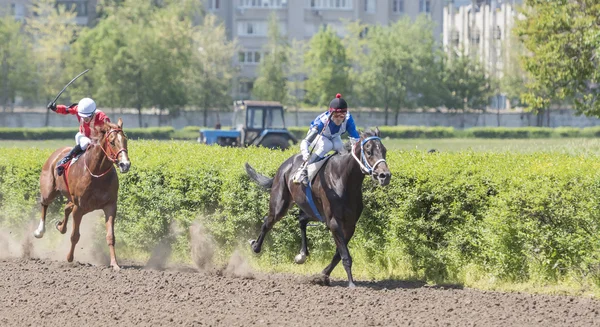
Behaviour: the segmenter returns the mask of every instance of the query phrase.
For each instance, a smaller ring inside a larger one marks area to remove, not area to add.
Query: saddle
[[[337,152],[332,154],[327,155],[323,158],[320,160],[308,165],[307,168],[308,175],[308,179],[312,182],[320,170],[331,157],[337,154]],[[297,173],[293,175],[293,180],[297,179],[299,175],[302,172],[298,171]]]
[[[85,151],[81,153],[75,156],[75,157],[68,161],[64,164],[62,166],[66,172],[67,170],[70,166],[71,165],[78,161],[78,160],[85,152]]]

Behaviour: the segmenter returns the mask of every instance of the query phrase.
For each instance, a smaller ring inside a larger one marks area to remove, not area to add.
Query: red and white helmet
[[[83,118],[91,117],[95,111],[96,109],[96,105],[94,101],[90,98],[84,98],[79,101],[78,106],[78,115]]]

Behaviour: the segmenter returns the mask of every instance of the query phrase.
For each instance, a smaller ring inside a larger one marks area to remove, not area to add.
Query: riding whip
[[[70,85],[78,78],[89,71],[89,69],[86,69],[86,70],[82,72],[75,77],[67,84],[65,86],[58,94],[55,98],[51,103],[55,103],[63,92],[64,92],[69,85]]]

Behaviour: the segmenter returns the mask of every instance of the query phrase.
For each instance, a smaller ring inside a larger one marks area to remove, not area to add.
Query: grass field
[[[435,149],[442,152],[473,151],[482,152],[505,152],[507,151],[525,153],[538,152],[558,152],[572,154],[600,154],[600,139],[580,138],[572,138],[532,139],[476,139],[453,138],[449,139],[388,139],[383,142],[389,150],[414,150],[427,151],[430,149]],[[33,148],[55,149],[64,146],[74,146],[74,140],[70,139],[62,140],[22,141],[10,141],[4,140],[0,141],[0,148],[13,147],[24,148],[35,147]],[[135,146],[135,141],[132,141],[129,146]]]
[[[600,154],[600,139],[580,138],[567,138],[561,139],[557,138],[547,139],[475,139],[454,138],[450,139],[394,139],[384,140],[384,143],[388,149],[415,150],[427,151],[430,149],[435,149],[442,152],[452,152],[472,150],[478,152],[518,152],[522,153],[541,152],[558,152],[572,154]]]

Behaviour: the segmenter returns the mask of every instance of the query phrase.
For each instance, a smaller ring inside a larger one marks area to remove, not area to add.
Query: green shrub
[[[379,129],[383,137],[396,138],[448,138],[455,137],[454,132],[454,128],[450,127],[433,127],[411,126],[380,126]]]
[[[364,211],[350,246],[356,264],[394,278],[407,269],[416,277],[436,281],[460,281],[471,268],[503,281],[556,281],[576,275],[594,282],[600,281],[597,267],[600,247],[600,207],[597,203],[600,193],[600,162],[593,156],[572,156],[554,153],[519,154],[466,152],[428,154],[415,151],[389,151],[387,160],[393,175],[391,184],[385,188],[376,187],[368,177],[364,186]],[[257,236],[263,217],[267,212],[269,195],[248,179],[243,168],[244,162],[249,162],[262,174],[273,176],[279,166],[294,150],[284,152],[258,148],[228,148],[184,142],[131,141],[129,152],[133,164],[130,173],[119,174],[120,188],[116,235],[120,246],[148,252],[168,234],[170,224],[175,221],[184,232],[194,220],[201,219],[224,251],[231,251],[246,240]],[[33,149],[24,153],[18,149],[0,148],[0,226],[15,226],[39,215],[37,211],[39,172],[50,151]],[[273,228],[266,240],[262,259],[273,263],[290,262],[299,249],[299,232],[293,211]],[[328,263],[333,253],[332,239],[324,227],[309,228],[311,260]],[[187,238],[182,236],[179,256],[186,256]],[[54,218],[62,217],[59,203],[51,211]]]

